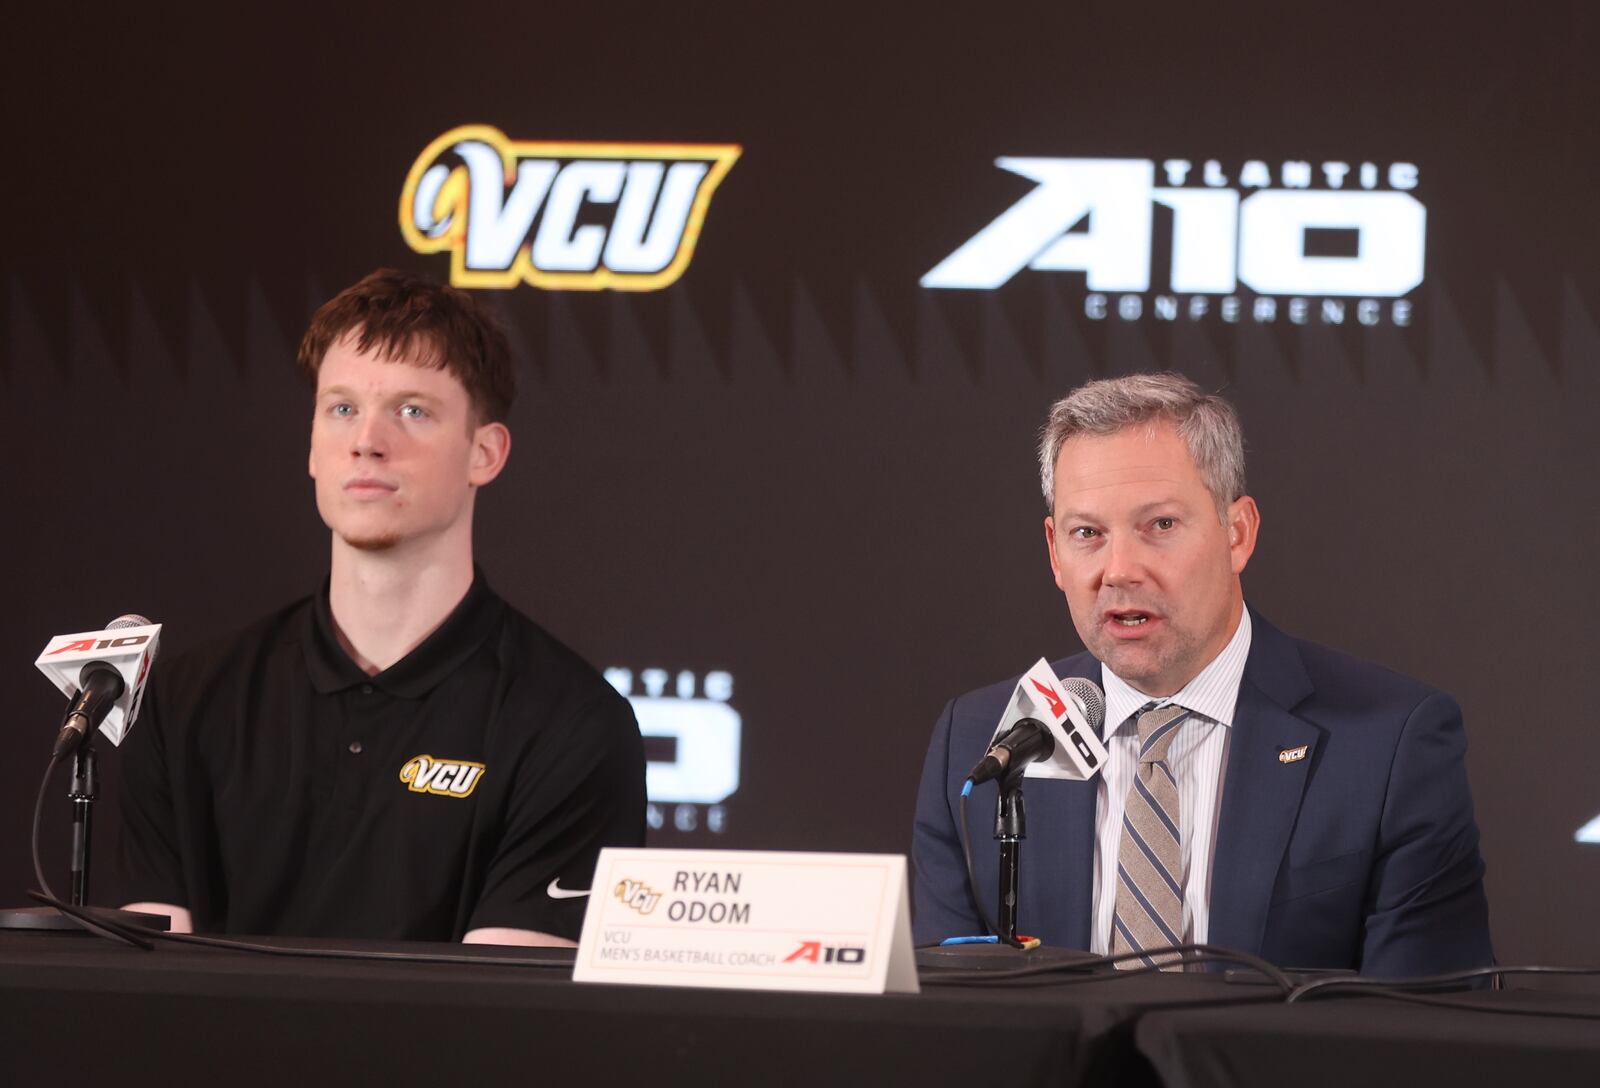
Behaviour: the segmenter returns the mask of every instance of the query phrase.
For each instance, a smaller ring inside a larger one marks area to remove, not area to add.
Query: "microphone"
[[[994,742],[986,755],[974,767],[968,778],[974,785],[1002,776],[1013,762],[1020,765],[1048,758],[1055,750],[1055,741],[1046,725],[1037,719],[1023,718],[1015,723],[1009,730]]]
[[[96,726],[115,744],[120,744],[137,716],[149,671],[157,651],[161,626],[135,614],[118,617],[100,631],[57,636],[50,641],[35,664],[71,701],[53,749],[53,757],[72,753]]]
[[[974,767],[969,779],[976,784],[1022,768],[1026,776],[1086,781],[1101,770],[1107,757],[1099,736],[1105,715],[1105,700],[1100,690],[1093,682],[1079,677],[1057,678],[1046,660],[1041,659],[1019,679],[984,756]]]
[[[1092,771],[1104,763],[1106,752],[1099,738],[1106,717],[1106,706],[1103,693],[1095,683],[1080,677],[1070,677],[1060,683],[1069,697],[1075,699],[1082,713],[1084,730],[1068,728],[1068,740],[1075,748],[1081,761]]]
[[[1106,706],[1103,693],[1095,683],[1082,677],[1069,677],[1060,683],[1068,694],[1075,697],[1081,703],[1086,725],[1098,735],[1104,723],[1106,712]]]
[[[126,681],[115,667],[104,661],[93,661],[83,666],[80,676],[80,691],[72,701],[52,752],[53,757],[61,757],[74,751],[89,731],[101,724],[126,690]]]

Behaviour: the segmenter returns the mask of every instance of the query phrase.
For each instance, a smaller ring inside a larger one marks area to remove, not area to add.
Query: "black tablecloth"
[[[164,944],[148,953],[77,935],[0,935],[0,1068],[14,1084],[26,1077],[148,1081],[155,1073],[188,1083],[205,1074],[228,1085],[338,1082],[342,1084],[593,1083],[659,1088],[663,1085],[1008,1084],[1152,1083],[1133,1045],[1131,1026],[1140,1011],[1218,1001],[1268,999],[1271,992],[1204,976],[1109,978],[1097,982],[984,988],[929,986],[918,995],[831,995],[574,984],[568,968],[288,959]],[[462,953],[455,945],[385,946],[344,942],[348,946]],[[473,948],[473,956],[494,960],[522,953]]]
[[[453,964],[286,958],[161,943],[150,953],[75,934],[0,934],[0,1083],[224,1083],[447,1084],[803,1085],[1156,1084],[1198,1088],[1211,1085],[1600,1084],[1600,1020],[1563,1018],[1559,1014],[1600,1014],[1600,982],[1579,993],[1513,991],[1454,996],[1472,1008],[1437,1009],[1372,998],[1331,998],[1284,1007],[1276,990],[1215,975],[1104,976],[977,987],[929,984],[917,995],[831,995],[574,984],[566,960],[541,966],[505,962],[535,957],[525,950],[342,942],[343,947],[441,953],[472,960]]]
[[[1403,1003],[1393,998],[1330,996],[1301,1004],[1155,1011],[1138,1019],[1136,1043],[1169,1088],[1209,1088],[1295,1085],[1299,1088],[1404,1085],[1600,1086],[1600,982],[1591,982],[1588,994],[1519,989],[1433,997],[1452,1004],[1449,1008]]]

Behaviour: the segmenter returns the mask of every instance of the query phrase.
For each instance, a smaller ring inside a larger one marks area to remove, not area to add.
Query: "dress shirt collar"
[[[1251,621],[1248,608],[1242,607],[1240,620],[1234,634],[1219,654],[1182,688],[1168,699],[1157,700],[1158,703],[1175,703],[1208,719],[1231,726],[1243,673],[1251,642]],[[1130,720],[1134,713],[1151,701],[1150,697],[1136,690],[1102,663],[1102,680],[1106,701],[1105,737],[1109,737]]]

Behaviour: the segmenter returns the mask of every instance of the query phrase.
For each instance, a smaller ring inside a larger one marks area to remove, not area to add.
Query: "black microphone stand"
[[[92,821],[93,805],[97,798],[97,758],[92,740],[87,735],[74,751],[68,799],[73,803],[72,838],[70,864],[70,883],[68,903],[73,906],[86,906],[88,901],[89,870],[92,838]]]
[[[72,769],[68,795],[73,805],[72,832],[68,905],[85,909],[94,918],[111,922],[164,930],[170,927],[168,916],[88,906],[93,805],[98,795],[97,756],[93,746],[91,729],[72,749]],[[54,907],[0,909],[0,929],[21,929],[89,932],[81,922]]]
[[[1002,944],[964,943],[917,948],[915,952],[917,965],[922,968],[970,969],[1010,969],[1025,964],[1049,964],[1056,967],[1070,968],[1079,962],[1099,962],[1092,952],[1062,947],[1037,947],[1027,950],[1014,946],[1017,939],[1020,844],[1026,837],[1026,810],[1021,786],[1028,761],[1023,760],[1011,767],[998,779],[994,837],[1000,844],[999,873],[999,913],[995,928]],[[974,882],[969,889],[974,898],[980,894]]]
[[[1005,941],[1017,941],[1017,916],[1020,843],[1026,836],[1026,810],[1021,785],[1026,764],[1018,764],[1000,779],[997,797],[994,837],[1000,843],[998,935]]]

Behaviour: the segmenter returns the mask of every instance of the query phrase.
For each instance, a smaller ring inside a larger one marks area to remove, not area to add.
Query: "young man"
[[[226,641],[201,648],[157,671],[138,724],[124,748],[122,854],[127,893],[137,908],[168,913],[178,930],[532,944],[569,944],[578,933],[599,848],[643,845],[645,797],[642,743],[629,705],[594,669],[495,595],[472,560],[472,519],[476,496],[505,466],[512,442],[505,421],[515,389],[505,336],[471,295],[392,271],[379,270],[320,308],[299,349],[298,364],[316,388],[309,461],[319,512],[332,534],[331,570],[323,589]]]
[[[1260,514],[1245,489],[1242,434],[1231,406],[1175,374],[1090,382],[1053,406],[1039,451],[1050,565],[1087,652],[1054,664],[1058,676],[1083,676],[1105,689],[1107,764],[1092,781],[1028,780],[1029,838],[1019,897],[1019,926],[1048,943],[1131,957],[1125,966],[1152,963],[1146,952],[1179,944],[1208,942],[1296,967],[1356,968],[1373,975],[1419,975],[1490,964],[1492,958],[1476,828],[1463,760],[1465,743],[1459,707],[1448,696],[1399,675],[1284,635],[1245,605],[1239,578],[1256,546]],[[940,718],[927,759],[915,823],[916,933],[919,944],[981,931],[957,836],[957,801],[969,768],[985,753],[1015,681],[959,697]],[[977,895],[993,896],[999,873],[992,839],[976,830]],[[993,785],[974,789],[970,811],[986,814],[994,803]]]

